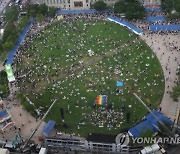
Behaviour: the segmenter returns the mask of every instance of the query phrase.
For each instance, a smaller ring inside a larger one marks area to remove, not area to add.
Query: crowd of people
[[[109,14],[87,14],[85,15],[64,15],[63,20],[59,21],[55,19],[46,21],[42,24],[34,24],[25,41],[17,53],[15,63],[16,72],[15,72],[18,83],[17,85],[18,89],[31,99],[36,102],[35,105],[40,111],[47,107],[47,105],[44,101],[52,102],[54,96],[61,96],[63,104],[69,104],[68,110],[70,115],[73,111],[73,107],[78,106],[83,114],[87,110],[92,109],[91,113],[85,116],[92,124],[100,126],[101,124],[109,129],[110,129],[115,125],[122,124],[128,119],[123,116],[126,112],[119,112],[119,107],[116,106],[109,111],[103,112],[100,108],[97,110],[93,108],[95,101],[97,95],[102,94],[108,95],[108,103],[113,105],[118,103],[119,105],[126,104],[132,111],[131,122],[136,122],[139,117],[134,116],[138,113],[132,108],[136,106],[136,108],[141,107],[129,94],[132,87],[146,100],[150,100],[150,101],[163,95],[163,88],[164,80],[161,70],[155,70],[152,69],[160,67],[155,55],[148,49],[144,43],[139,40],[139,37],[135,36],[131,33],[127,34],[125,42],[122,35],[114,31],[113,27],[108,27],[106,19]],[[92,27],[98,25],[100,20],[104,26],[106,24],[105,29],[98,29],[98,31],[94,32]],[[121,88],[117,87],[115,82],[119,80],[123,81],[125,86]],[[110,34],[118,35],[121,36],[114,39],[110,37]],[[92,50],[95,55],[89,55],[87,50]],[[104,38],[103,32],[109,34],[109,38]],[[91,27],[92,31],[87,38],[87,33]],[[43,98],[48,98],[49,95],[49,100],[43,100]],[[176,42],[172,42],[173,48]],[[107,44],[109,45],[107,50]]]

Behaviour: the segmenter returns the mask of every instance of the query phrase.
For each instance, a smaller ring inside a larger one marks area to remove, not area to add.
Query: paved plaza
[[[12,0],[0,0],[0,14],[3,12],[6,7],[10,2]]]

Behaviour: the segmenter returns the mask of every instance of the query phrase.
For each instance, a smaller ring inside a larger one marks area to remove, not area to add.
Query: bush
[[[94,3],[94,9],[99,10],[97,11],[102,11],[106,9],[107,8],[107,4],[103,1],[98,1]]]
[[[9,89],[8,84],[7,76],[5,71],[1,71],[0,74],[0,96],[1,98],[5,98],[8,97],[8,96],[10,93]]]

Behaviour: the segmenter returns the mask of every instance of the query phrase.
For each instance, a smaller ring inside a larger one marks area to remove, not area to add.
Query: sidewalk
[[[180,36],[178,35],[173,35],[169,33],[168,35],[164,35],[152,34],[153,35],[146,34],[142,36],[142,39],[146,41],[146,42],[151,48],[154,52],[158,58],[160,62],[163,69],[165,80],[165,91],[163,99],[161,104],[160,107],[162,107],[162,112],[173,120],[174,120],[177,108],[180,108],[180,102],[173,102],[172,98],[170,98],[169,91],[171,91],[173,86],[175,85],[174,81],[177,79],[176,70],[178,66],[180,63],[180,54],[178,51],[174,50],[171,51],[170,48],[170,44],[173,42],[176,46],[180,46]]]

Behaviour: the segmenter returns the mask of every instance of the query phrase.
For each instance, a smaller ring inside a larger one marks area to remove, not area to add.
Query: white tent
[[[0,148],[0,154],[9,154],[10,153],[8,149],[6,149]]]

